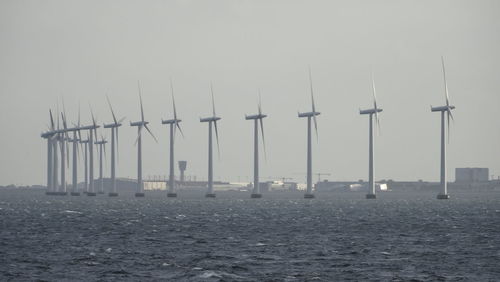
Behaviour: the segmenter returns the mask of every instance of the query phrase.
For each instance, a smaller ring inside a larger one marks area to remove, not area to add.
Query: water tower
[[[178,163],[180,171],[180,182],[183,183],[184,183],[185,179],[185,175],[184,173],[186,169],[187,165],[187,161],[178,161]]]

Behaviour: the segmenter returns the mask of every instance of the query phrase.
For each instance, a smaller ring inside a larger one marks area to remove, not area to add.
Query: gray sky
[[[168,170],[168,129],[159,122],[172,116],[169,77],[173,78],[178,110],[186,138],[177,138],[177,159],[188,160],[188,173],[206,179],[207,151],[207,124],[199,122],[198,118],[211,114],[209,83],[213,81],[217,112],[222,118],[220,125],[221,155],[215,162],[215,179],[242,181],[253,174],[253,124],[243,116],[257,111],[257,89],[261,87],[263,109],[269,116],[265,121],[267,161],[261,164],[261,176],[292,176],[303,183],[305,176],[294,173],[305,172],[306,146],[306,120],[297,118],[297,111],[310,111],[307,68],[312,68],[317,109],[322,113],[318,118],[319,140],[313,142],[313,171],[332,173],[329,179],[342,180],[367,179],[368,127],[367,116],[359,116],[358,109],[371,107],[370,72],[375,74],[379,105],[385,110],[381,115],[381,135],[376,137],[376,179],[437,180],[439,176],[439,114],[430,112],[430,105],[444,105],[444,95],[440,56],[445,56],[451,102],[456,106],[448,153],[449,175],[453,181],[455,167],[490,167],[490,174],[500,175],[500,131],[498,117],[500,102],[500,1],[494,1],[233,1],[30,1],[2,0],[0,4],[0,124],[3,133],[0,142],[0,184],[44,184],[46,171],[46,143],[39,135],[48,125],[48,109],[56,107],[57,99],[64,98],[70,122],[76,122],[78,103],[81,103],[83,123],[90,123],[89,102],[93,106],[99,122],[111,122],[111,116],[104,99],[107,91],[118,115],[128,117],[120,132],[120,153],[119,176],[136,177],[136,130],[127,124],[140,118],[136,81],[141,80],[146,118],[160,141],[157,145],[148,135],[144,137],[143,175],[166,175]]]

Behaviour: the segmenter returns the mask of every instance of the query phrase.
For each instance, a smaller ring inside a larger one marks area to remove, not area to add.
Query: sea
[[[301,192],[265,192],[262,199],[251,199],[249,192],[218,192],[215,199],[205,198],[203,192],[179,191],[179,198],[167,198],[165,192],[148,192],[145,198],[136,198],[131,194],[124,193],[115,199],[102,194],[96,197],[46,196],[42,190],[0,189],[0,281],[500,281],[500,191],[464,192],[450,191],[450,200],[437,200],[434,192],[380,192],[376,200],[366,200],[364,193],[348,192],[317,193],[315,199],[304,199]]]

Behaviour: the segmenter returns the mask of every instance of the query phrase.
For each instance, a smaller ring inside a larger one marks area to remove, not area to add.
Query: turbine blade
[[[152,132],[147,125],[144,125],[144,126],[146,129],[154,139],[156,142],[157,144],[158,142],[158,141],[154,134]]]
[[[174,120],[177,120],[176,106],[175,103],[174,92],[172,79],[170,78],[171,93],[173,109],[174,116]]]
[[[316,115],[314,115],[313,118],[315,129],[315,130],[317,141],[319,141],[318,132],[317,126],[317,122]]]
[[[215,107],[214,98],[213,87],[211,82],[210,86],[211,90],[212,101],[213,111],[213,115],[215,118],[216,114]]]
[[[260,124],[262,139],[264,154],[265,159],[267,162],[267,156],[266,147],[264,131],[263,124],[263,120],[264,119],[260,118]]]
[[[117,161],[119,161],[119,139],[118,128],[120,127],[115,127],[114,130],[116,130],[116,148],[115,148],[117,156]]]
[[[139,126],[139,128],[138,135],[134,144],[135,145],[137,145],[138,141],[141,137],[141,134],[143,126]]]
[[[141,90],[140,82],[138,79],[138,84],[139,96],[140,100],[141,114],[141,121],[145,122],[143,121],[145,120],[144,118],[144,114],[142,101],[142,97]]]
[[[449,109],[447,112],[447,130],[448,144],[450,141],[450,118],[451,112]]]
[[[52,112],[50,108],[49,111],[51,126],[51,130],[54,130],[55,129],[55,125]]]
[[[377,105],[376,90],[375,85],[373,73],[372,74],[372,93],[374,101],[374,107],[377,111],[377,108],[378,110]]]
[[[312,111],[315,112],[315,104],[314,100],[313,87],[312,76],[310,66],[309,68],[309,74],[310,84],[310,88],[312,104]]]
[[[377,131],[377,133],[380,137],[381,133],[380,120],[378,116],[378,114],[376,114]]]
[[[96,122],[93,112],[91,105],[89,104],[91,115],[92,121],[94,126],[96,126],[97,123]]]
[[[179,130],[183,138],[184,138],[184,135],[179,123],[177,122],[176,121],[176,126]]]
[[[258,114],[260,115],[262,114],[261,103],[261,92],[260,88],[258,89],[259,97],[258,110]]]
[[[115,115],[111,104],[110,101],[109,96],[106,94],[107,101],[112,114],[113,119],[115,123],[115,125],[118,123]]]
[[[118,123],[122,123],[126,118],[127,117],[125,117],[121,118],[118,122]]]
[[[219,138],[218,134],[217,121],[214,121],[214,124],[216,136],[216,140],[218,152],[218,156],[220,160],[220,153]]]
[[[445,57],[441,56],[442,63],[443,75],[444,82],[445,92],[446,105],[449,106],[449,97],[447,84],[446,75],[445,67],[444,58]]]

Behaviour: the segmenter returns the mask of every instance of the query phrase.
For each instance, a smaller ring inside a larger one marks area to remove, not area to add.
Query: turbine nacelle
[[[144,126],[150,123],[146,121],[138,121],[136,122],[130,122],[130,126]]]
[[[245,119],[248,120],[252,120],[265,118],[268,116],[264,114],[257,114],[255,115],[245,115]]]
[[[221,119],[220,117],[212,116],[214,117],[200,118],[200,122],[214,122]]]
[[[116,128],[122,126],[122,123],[113,123],[111,124],[104,124],[103,127],[106,128]]]
[[[436,112],[449,111],[455,109],[455,106],[451,105],[446,105],[448,106],[444,106],[432,107],[431,105],[431,112]]]
[[[169,120],[162,120],[162,124],[174,124],[179,123],[183,120],[179,119],[171,119]]]
[[[298,117],[313,117],[321,114],[320,113],[320,112],[313,111],[313,112],[298,113]]]
[[[366,114],[375,114],[383,111],[382,109],[378,108],[374,108],[372,109],[360,110],[360,113],[361,115]]]

